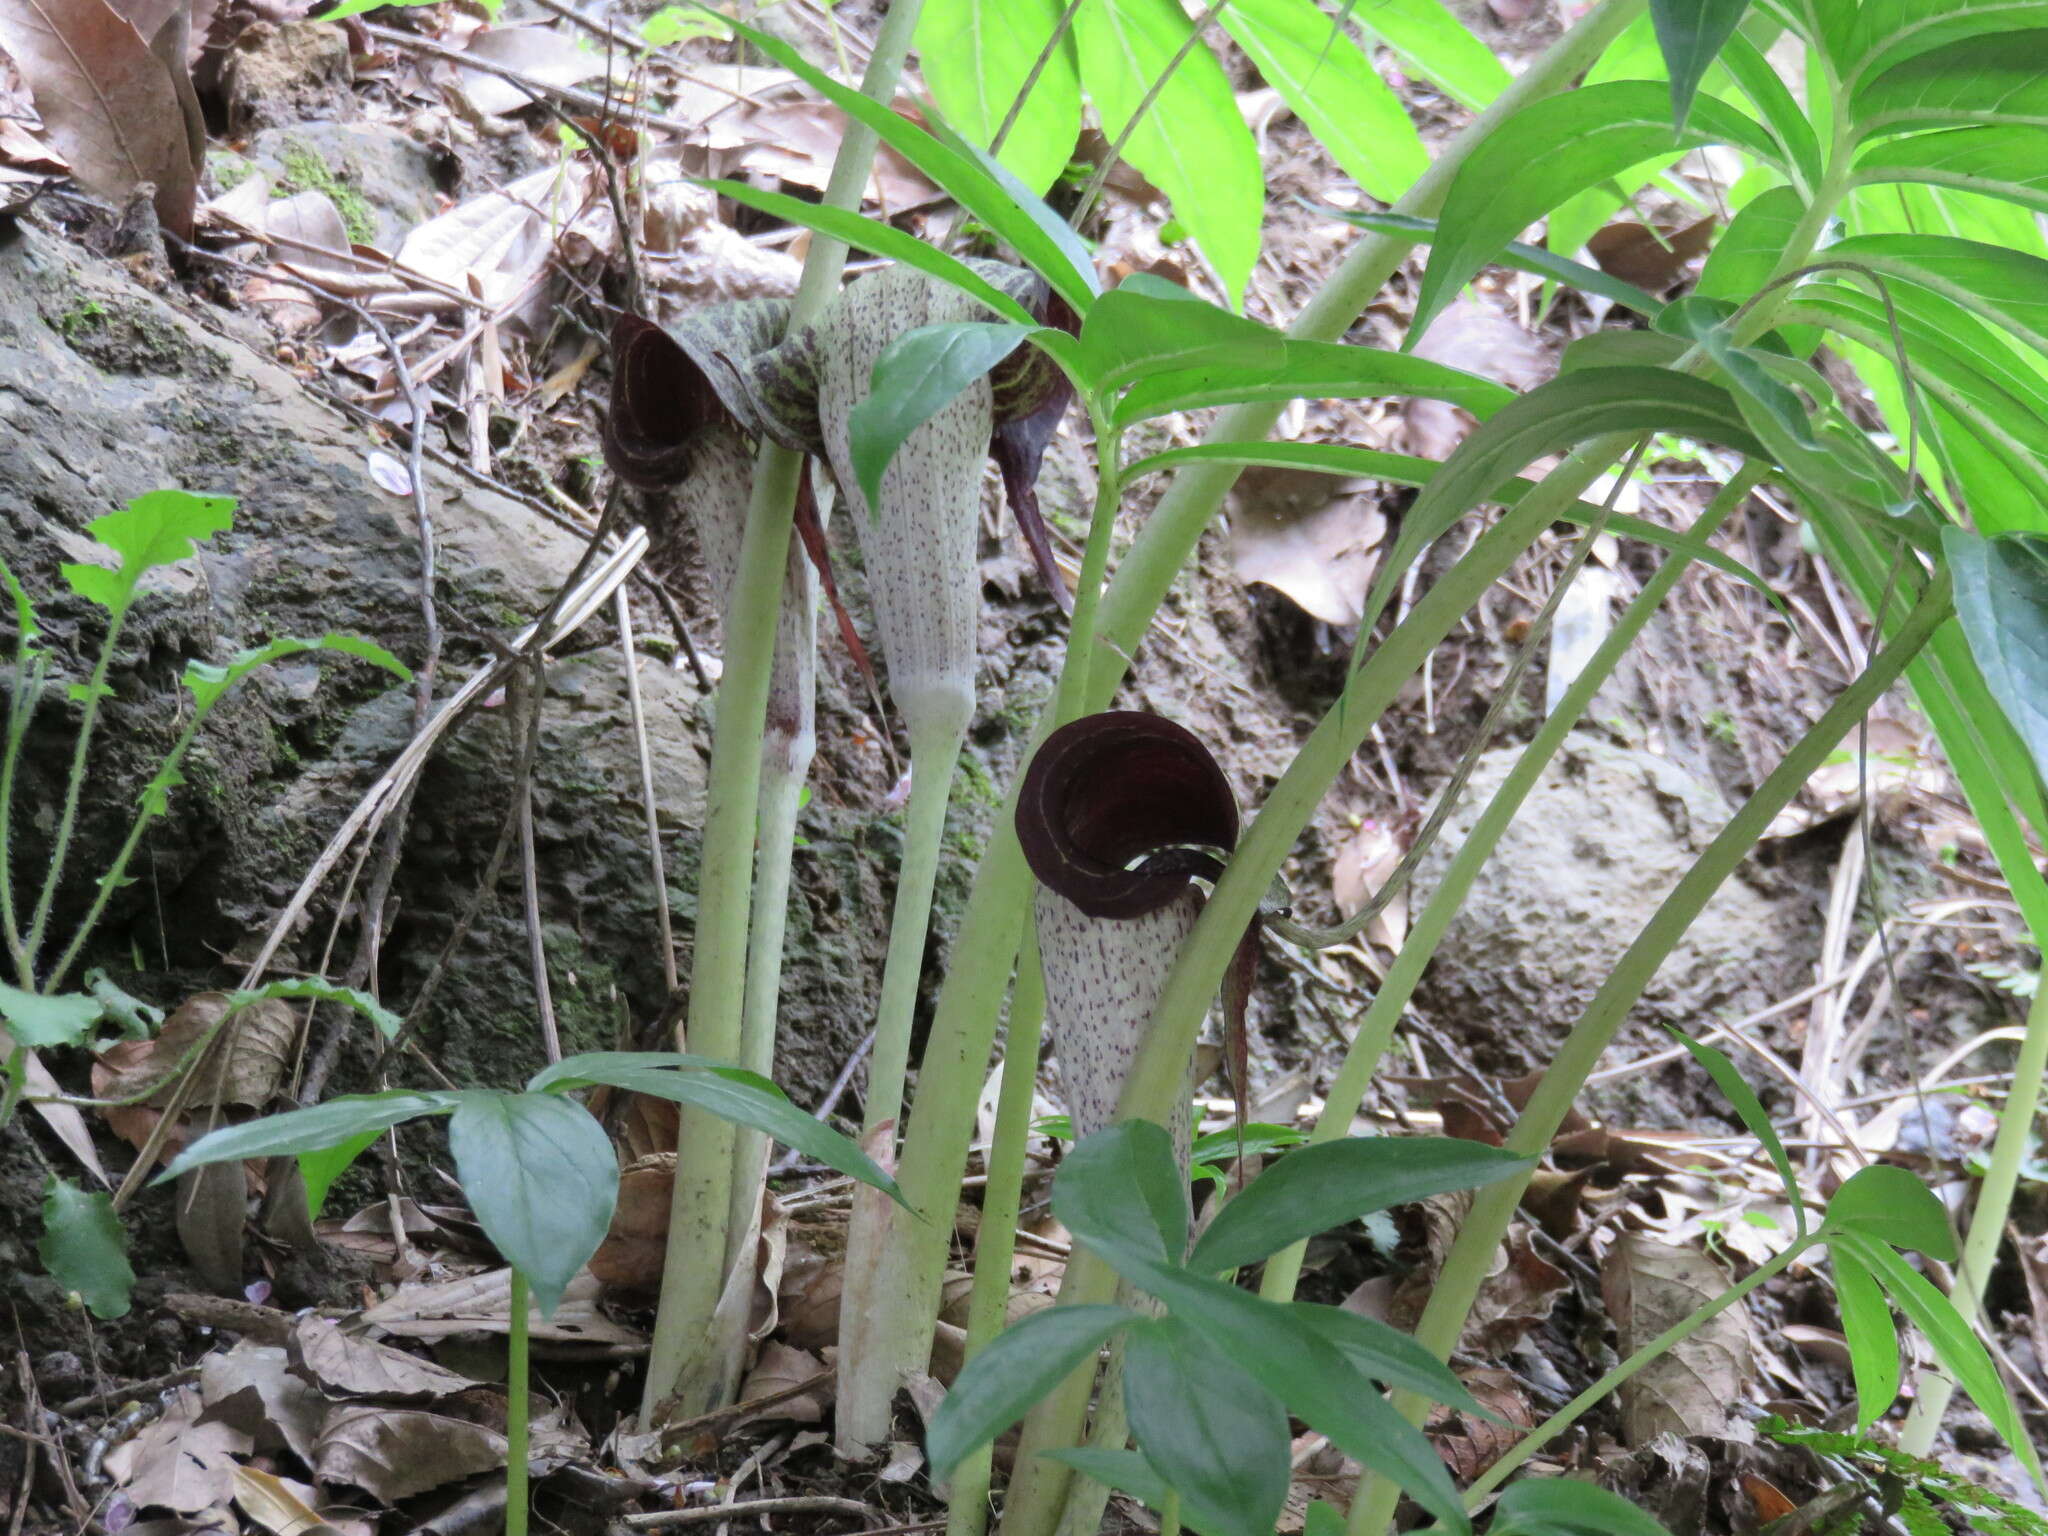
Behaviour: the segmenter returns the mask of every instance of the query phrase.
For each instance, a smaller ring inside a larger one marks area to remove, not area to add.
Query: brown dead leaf
[[[361,1320],[394,1335],[431,1341],[466,1331],[508,1332],[510,1315],[510,1269],[499,1270],[434,1284],[411,1283],[399,1286],[389,1298],[363,1312]],[[596,1305],[602,1284],[586,1269],[571,1280],[552,1317],[543,1319],[535,1309],[529,1312],[529,1336],[536,1340],[633,1345],[645,1343],[645,1336],[605,1318]]]
[[[1271,586],[1321,622],[1341,627],[1358,623],[1380,556],[1387,525],[1370,482],[1346,480],[1299,470],[1254,468],[1239,477],[1231,517],[1233,561],[1240,581]]]
[[[590,1272],[606,1285],[636,1290],[657,1288],[663,1271],[676,1159],[675,1151],[666,1151],[640,1157],[623,1170],[611,1225],[606,1237],[590,1261]]]
[[[513,70],[542,85],[573,86],[606,72],[606,60],[603,52],[583,49],[548,22],[527,25],[482,27],[473,35],[463,52]],[[502,116],[535,105],[534,97],[514,83],[495,75],[457,66],[453,71],[456,88],[477,115]]]
[[[739,1400],[742,1404],[773,1398],[773,1402],[738,1423],[777,1418],[800,1423],[817,1423],[823,1419],[824,1403],[830,1396],[828,1372],[817,1356],[772,1340],[763,1346],[759,1357],[740,1389]],[[821,1376],[826,1381],[811,1391],[793,1393],[791,1389],[819,1383]]]
[[[1603,227],[1589,239],[1586,248],[1603,271],[1656,295],[1669,289],[1683,278],[1690,262],[1705,254],[1717,225],[1716,217],[1710,215],[1681,227],[1651,226],[1632,220],[1620,220]]]
[[[568,224],[585,206],[589,183],[589,170],[574,161],[537,170],[501,188],[477,196],[414,228],[399,246],[397,265],[462,292],[480,291],[486,303],[494,307],[506,303],[545,264],[552,248],[554,230]]]
[[[226,1503],[232,1494],[235,1457],[251,1451],[250,1438],[226,1423],[200,1423],[203,1408],[200,1393],[187,1387],[177,1390],[163,1415],[107,1455],[103,1468],[139,1508],[162,1508],[188,1514]]]
[[[1397,868],[1405,849],[1387,824],[1366,817],[1355,833],[1340,846],[1332,865],[1332,895],[1341,917],[1347,920],[1360,911]],[[1408,898],[1403,890],[1366,926],[1366,937],[1391,951],[1398,951],[1407,936]]]
[[[1456,301],[1437,318],[1414,349],[1415,355],[1487,377],[1518,391],[1531,390],[1554,375],[1557,362],[1540,341],[1494,305],[1467,298]],[[1404,407],[1401,440],[1406,452],[1436,459],[1445,459],[1475,424],[1473,418],[1460,408],[1439,400],[1412,399]]]
[[[314,1387],[290,1372],[286,1349],[243,1339],[227,1351],[210,1354],[200,1361],[200,1391],[205,1404],[202,1421],[221,1421],[249,1436],[255,1450],[287,1449],[308,1466],[328,1404]]]
[[[247,1216],[249,1179],[240,1163],[214,1163],[189,1170],[176,1181],[175,1223],[179,1238],[192,1265],[213,1289],[224,1292],[238,1289],[242,1281],[243,1234]]]
[[[1482,1406],[1507,1422],[1498,1425],[1440,1405],[1431,1411],[1424,1429],[1458,1481],[1467,1483],[1484,1473],[1536,1423],[1536,1417],[1516,1377],[1508,1371],[1482,1366],[1459,1372],[1460,1378]]]
[[[284,1479],[257,1468],[239,1466],[234,1470],[233,1497],[236,1505],[248,1519],[275,1536],[340,1536],[336,1528],[325,1521],[312,1505],[317,1493],[310,1486]]]
[[[268,1104],[285,1069],[296,1034],[297,1018],[288,1004],[273,998],[239,1009],[230,1021],[227,995],[209,991],[191,996],[174,1011],[153,1041],[119,1043],[101,1055],[100,1063],[109,1070],[104,1079],[95,1073],[95,1095],[108,1098],[130,1098],[147,1093],[145,1103],[156,1107],[168,1099],[177,1069],[189,1066],[196,1076],[189,1107],[232,1106],[260,1108]],[[195,1053],[211,1039],[202,1057]]]
[[[68,164],[62,157],[11,117],[0,117],[0,163],[22,170],[58,174],[68,171]]]
[[[1557,1298],[1570,1285],[1566,1273],[1536,1252],[1530,1227],[1523,1222],[1512,1224],[1497,1251],[1466,1321],[1459,1347],[1486,1355],[1502,1354],[1526,1333],[1549,1316]],[[1401,1283],[1389,1301],[1389,1320],[1403,1331],[1412,1331],[1435,1284],[1445,1256],[1469,1214],[1473,1197],[1468,1191],[1432,1197],[1403,1209],[1404,1233],[1419,1226],[1423,1260]]]
[[[190,238],[198,174],[187,137],[187,122],[170,74],[141,33],[103,0],[0,0],[0,44],[31,90],[48,139],[64,155],[81,186],[118,204],[143,184],[153,185],[158,219],[174,236]]]
[[[807,100],[752,110],[735,130],[747,140],[738,150],[739,162],[750,171],[820,191],[826,187],[840,143],[847,133],[848,120],[838,108],[822,102]],[[865,194],[892,216],[934,200],[939,194],[935,185],[886,144],[878,149]]]
[[[1645,1445],[1662,1433],[1751,1441],[1755,1435],[1748,1421],[1733,1410],[1743,1399],[1752,1374],[1752,1343],[1746,1309],[1730,1307],[1630,1379],[1620,1392],[1624,1440],[1632,1447]],[[1701,1251],[1662,1244],[1638,1234],[1623,1234],[1606,1255],[1601,1267],[1603,1296],[1618,1333],[1620,1351],[1625,1357],[1728,1288],[1728,1277]]]
[[[503,1466],[507,1447],[504,1435],[476,1423],[431,1412],[372,1403],[338,1404],[327,1417],[315,1450],[314,1471],[322,1482],[343,1482],[359,1488],[386,1504]]]
[[[843,1219],[837,1222],[823,1221],[792,1223],[778,1298],[783,1338],[799,1348],[818,1349],[836,1343],[844,1274],[846,1229]]]
[[[423,1358],[367,1338],[348,1333],[334,1321],[307,1314],[294,1327],[293,1348],[300,1368],[323,1388],[336,1393],[400,1400],[443,1397],[476,1386],[476,1381]]]

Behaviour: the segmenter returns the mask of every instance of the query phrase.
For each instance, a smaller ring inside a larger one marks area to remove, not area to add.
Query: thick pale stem
[[[1982,1297],[2006,1231],[2007,1220],[2021,1170],[2032,1146],[2035,1114],[2044,1077],[2048,1077],[2048,985],[2038,989],[2029,1010],[2026,1032],[2015,1065],[2012,1088],[2001,1116],[1991,1158],[1961,1252],[1959,1274],[1949,1297],[1968,1325],[1977,1327],[1982,1312]],[[1919,1373],[1916,1400],[1900,1436],[1901,1449],[1914,1456],[1929,1456],[1956,1386],[1949,1376],[1924,1369]],[[2044,937],[2036,931],[2037,946]]]
[[[891,1155],[907,1076],[911,1036],[951,784],[965,734],[949,725],[912,730],[912,775],[904,842],[864,1108],[863,1140],[871,1154]],[[849,1226],[841,1326],[841,1367],[836,1429],[841,1455],[860,1456],[888,1435],[893,1397],[907,1369],[924,1362],[904,1360],[888,1348],[897,1298],[870,1282],[910,1226],[896,1208],[875,1200],[857,1208]]]
[[[774,646],[801,456],[766,443],[759,455],[726,638],[725,671],[719,687],[702,854],[687,1040],[692,1050],[709,1055],[736,1055],[744,1005],[753,844],[759,801],[760,754]],[[657,1406],[680,1385],[686,1363],[715,1345],[709,1333],[724,1278],[734,1139],[730,1123],[684,1108],[679,1123],[679,1156],[661,1296],[642,1403],[641,1424],[652,1427]],[[872,100],[892,99],[923,0],[893,0],[885,16],[860,89]],[[817,235],[810,245],[790,319],[792,330],[815,319],[838,288],[846,256],[845,244]],[[859,208],[878,140],[872,129],[850,122],[835,159],[824,202],[841,210]],[[713,1360],[683,1405],[686,1413],[710,1408],[731,1388]]]
[[[1904,669],[1952,609],[1946,569],[1936,572],[1892,640],[1791,750],[1724,827],[1658,909],[1615,966],[1568,1036],[1506,1141],[1507,1148],[1533,1158],[1545,1152],[1576,1095],[1647,984],[1720,885],[1741,864],[1770,823]],[[1510,1179],[1481,1190],[1445,1262],[1416,1331],[1417,1339],[1441,1359],[1448,1357],[1526,1186],[1526,1178]],[[1354,1536],[1386,1530],[1400,1490],[1375,1476],[1362,1485],[1348,1524]],[[1403,1392],[1395,1395],[1396,1406],[1417,1422],[1427,1405],[1418,1395]]]
[[[529,1518],[529,1428],[530,1406],[529,1383],[529,1285],[524,1275],[515,1266],[510,1276],[507,1382],[507,1499],[504,1523],[505,1536],[526,1536]]]
[[[1691,562],[1676,553],[1664,561],[1603,642],[1520,757],[1458,849],[1428,903],[1412,922],[1409,934],[1356,1031],[1310,1138],[1317,1143],[1347,1136],[1369,1084],[1422,975],[1478,873],[1527,796],[1604,683]],[[1746,468],[1721,492],[1693,524],[1692,537],[1708,540],[1762,477],[1761,469]],[[1302,1242],[1267,1260],[1259,1293],[1270,1300],[1292,1300],[1307,1245]]]
[[[1035,944],[1027,938],[1020,959],[1012,997],[994,1134],[987,1157],[987,1176],[974,1257],[974,1275],[963,1359],[970,1362],[1003,1328],[1007,1315],[1016,1236],[1045,1013],[1045,988]],[[947,1536],[983,1536],[987,1523],[992,1451],[985,1445],[966,1458],[954,1471],[948,1496]]]
[[[1007,977],[1023,929],[1031,883],[1011,823],[1015,805],[1013,785],[973,884],[953,947],[978,963],[952,967],[941,990],[897,1177],[908,1202],[918,1213],[945,1212],[955,1201],[972,1127],[973,1104],[989,1059]],[[1108,706],[1155,612],[1240,472],[1237,466],[1203,465],[1183,469],[1144,525],[1103,595],[1083,712]],[[1404,213],[1433,216],[1465,155],[1512,112],[1567,87],[1640,12],[1645,0],[1605,0],[1512,83],[1488,110],[1460,132],[1396,209]],[[927,1357],[948,1246],[945,1222],[906,1223],[906,1238],[886,1255],[881,1292],[896,1299],[893,1357],[914,1364]],[[1407,236],[1361,236],[1340,267],[1288,330],[1295,338],[1324,341],[1341,339],[1416,242]],[[1267,436],[1283,406],[1262,404],[1233,407],[1221,413],[1207,441],[1239,441]]]

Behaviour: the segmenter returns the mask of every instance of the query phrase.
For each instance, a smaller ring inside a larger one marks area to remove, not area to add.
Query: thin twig
[[[647,830],[651,876],[654,888],[658,932],[666,995],[675,995],[679,982],[652,765],[651,750],[639,680],[630,603],[623,589],[614,593],[614,610],[618,629]]]
[[[618,103],[579,88],[546,83],[507,66],[400,31],[372,23],[363,23],[363,30],[372,40],[493,76],[528,91],[542,93],[563,104],[601,118],[611,115]],[[698,124],[630,108],[630,120],[643,127],[654,127],[686,136],[697,132]]]
[[[851,1054],[825,1095],[813,1112],[813,1117],[823,1122],[833,1113],[875,1040],[875,1030],[871,1028]],[[801,1154],[788,1150],[769,1171],[768,1177],[786,1177],[802,1166]]]
[[[656,1530],[724,1521],[739,1517],[805,1513],[868,1516],[881,1513],[872,1506],[850,1499],[825,1495],[802,1495],[757,1500],[748,1503],[656,1512],[621,1517],[620,1524],[628,1530]]]

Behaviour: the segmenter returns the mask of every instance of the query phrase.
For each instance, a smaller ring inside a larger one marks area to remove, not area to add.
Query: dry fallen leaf
[[[1751,1441],[1755,1431],[1735,1410],[1743,1400],[1751,1375],[1752,1349],[1747,1312],[1739,1306],[1726,1310],[1639,1372],[1620,1390],[1624,1440],[1632,1447],[1645,1445],[1662,1433]],[[1728,1288],[1728,1277],[1703,1252],[1663,1244],[1637,1234],[1623,1234],[1600,1266],[1603,1296],[1618,1333],[1620,1353],[1626,1357]]]
[[[590,1261],[590,1272],[606,1285],[637,1290],[658,1287],[663,1270],[676,1158],[674,1151],[652,1153],[636,1160],[623,1170],[610,1230]]]
[[[386,1504],[503,1466],[507,1445],[503,1435],[476,1423],[421,1410],[399,1409],[373,1403],[338,1405],[330,1412],[315,1450],[314,1471],[322,1482],[343,1482],[359,1488]]]
[[[1339,848],[1332,864],[1332,895],[1341,917],[1347,920],[1362,910],[1399,864],[1405,850],[1389,826],[1369,817]],[[1366,927],[1367,938],[1391,951],[1398,951],[1407,936],[1408,898],[1404,889]]]
[[[1556,371],[1555,359],[1537,338],[1492,304],[1460,298],[1437,318],[1414,349],[1416,356],[1491,378],[1517,391],[1527,391],[1548,380]],[[1474,419],[1459,407],[1439,400],[1412,399],[1403,407],[1404,427],[1401,437],[1404,451],[1435,459],[1445,459],[1470,430]]]
[[[248,1435],[256,1450],[287,1449],[310,1466],[313,1448],[329,1404],[313,1386],[291,1373],[286,1349],[243,1339],[227,1351],[210,1354],[200,1361],[200,1387],[205,1406],[203,1420],[223,1422]]]
[[[466,1331],[508,1332],[510,1313],[510,1269],[501,1269],[442,1283],[401,1285],[384,1301],[362,1313],[361,1320],[394,1335],[431,1340]],[[645,1343],[645,1336],[603,1317],[596,1307],[602,1284],[586,1269],[571,1280],[552,1316],[543,1320],[536,1309],[529,1311],[530,1337],[537,1340],[634,1345]]]
[[[1506,1422],[1500,1425],[1441,1406],[1433,1409],[1424,1427],[1455,1477],[1466,1483],[1480,1476],[1506,1453],[1537,1421],[1519,1381],[1510,1371],[1481,1366],[1459,1372],[1461,1379],[1481,1405]]]
[[[762,1347],[761,1354],[739,1390],[738,1402],[745,1403],[761,1400],[816,1379],[826,1370],[817,1356],[773,1340]],[[737,1422],[744,1423],[759,1419],[780,1419],[801,1423],[818,1423],[823,1417],[823,1399],[829,1396],[829,1384],[815,1392],[786,1397]]]
[[[1586,248],[1603,271],[1654,294],[1670,288],[1684,277],[1689,263],[1706,253],[1717,225],[1716,217],[1709,215],[1682,227],[1655,227],[1632,220],[1615,221],[1594,233]]]
[[[154,185],[158,219],[175,237],[190,238],[198,177],[187,133],[187,119],[170,74],[140,31],[103,0],[0,0],[0,44],[31,90],[48,140],[64,155],[81,186],[117,204],[143,184]]]
[[[599,52],[583,48],[548,22],[529,25],[484,27],[475,32],[464,51],[482,60],[512,69],[542,85],[573,86],[606,72],[606,58]],[[510,81],[479,70],[455,68],[456,86],[473,110],[480,115],[505,115],[534,105],[534,97]]]
[[[1371,483],[1288,469],[1251,469],[1239,478],[1231,518],[1233,560],[1240,581],[1269,585],[1287,596],[1313,617],[1338,628],[1358,623],[1380,556],[1387,525]]]
[[[237,1466],[234,1471],[233,1496],[235,1504],[247,1518],[275,1536],[340,1536],[335,1527],[323,1520],[310,1502],[316,1495],[311,1487],[275,1476],[257,1468]]]
[[[293,1341],[302,1370],[331,1392],[388,1399],[438,1398],[472,1388],[477,1382],[426,1359],[364,1337],[349,1334],[334,1321],[307,1314],[296,1323]]]
[[[252,1450],[249,1437],[224,1422],[201,1423],[202,1399],[197,1390],[179,1388],[163,1415],[105,1457],[105,1471],[138,1508],[163,1508],[189,1514],[224,1503],[232,1496],[235,1458]]]

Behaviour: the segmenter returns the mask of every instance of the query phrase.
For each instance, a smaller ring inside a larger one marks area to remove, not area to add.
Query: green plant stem
[[[1949,577],[1944,568],[1931,577],[1894,637],[1791,749],[1696,860],[1617,962],[1561,1046],[1504,1145],[1534,1159],[1547,1149],[1579,1090],[1652,977],[1721,884],[1741,864],[1770,823],[1903,670],[1952,610]],[[1449,1355],[1528,1181],[1522,1176],[1481,1190],[1445,1261],[1415,1334],[1441,1360]],[[1362,1484],[1348,1521],[1352,1536],[1366,1536],[1387,1529],[1400,1491],[1386,1479],[1374,1475]],[[1412,1421],[1419,1421],[1426,1404],[1418,1395],[1401,1391],[1393,1401]]]
[[[1024,1421],[1002,1522],[1002,1536],[1051,1536],[1059,1527],[1068,1496],[1076,1480],[1073,1469],[1043,1454],[1078,1443],[1097,1372],[1092,1363],[1073,1371],[1030,1411]],[[1102,1305],[1116,1298],[1119,1282],[1115,1272],[1087,1247],[1077,1244],[1062,1282],[1056,1305]],[[1141,1088],[1134,1070],[1120,1102],[1120,1119],[1146,1119],[1168,1125],[1186,1085],[1187,1062],[1183,1060],[1180,1074],[1161,1089]],[[1104,1412],[1120,1419],[1123,1411],[1121,1391],[1104,1388]],[[1121,1447],[1124,1437],[1119,1426],[1116,1444]]]
[[[701,862],[687,1038],[689,1050],[729,1058],[738,1050],[745,995],[753,851],[759,805],[761,744],[801,455],[766,442],[759,451],[726,637],[725,669],[718,691]],[[641,1425],[653,1427],[658,1406],[684,1384],[685,1365],[699,1361],[681,1407],[687,1415],[720,1404],[735,1385],[704,1355],[724,1277],[735,1140],[730,1122],[685,1106],[679,1120],[679,1154],[662,1288],[643,1395]],[[893,0],[884,17],[860,90],[872,100],[891,100],[921,8],[921,0]],[[815,235],[810,245],[789,321],[792,331],[816,318],[840,285],[847,249],[843,242]],[[839,147],[825,196],[827,206],[856,211],[869,175],[878,138],[869,127],[850,122]]]
[[[977,963],[952,967],[941,988],[898,1171],[899,1184],[911,1209],[921,1213],[944,1212],[955,1201],[972,1128],[975,1098],[992,1049],[1004,989],[1026,922],[1031,883],[1014,833],[1014,781],[970,890],[953,948]],[[1082,712],[1107,707],[1157,609],[1240,473],[1238,466],[1205,464],[1183,468],[1144,524],[1102,596],[1095,649],[1102,665],[1091,664]],[[1640,12],[1646,0],[1605,0],[1504,90],[1496,102],[1451,140],[1440,157],[1395,208],[1398,212],[1432,217],[1465,155],[1509,114],[1567,87]],[[1416,243],[1411,236],[1372,234],[1359,237],[1337,270],[1287,330],[1293,338],[1327,341],[1341,339]],[[915,1364],[927,1355],[948,1248],[945,1223],[935,1219],[906,1225],[907,1237],[886,1256],[882,1291],[900,1307],[900,1358]],[[1269,434],[1283,407],[1278,403],[1228,407],[1206,436],[1208,441],[1257,440]]]
[[[777,760],[764,764],[759,803],[759,826],[751,928],[738,1063],[752,1072],[771,1077],[774,1063],[783,946],[787,923],[795,834],[812,753],[809,740]],[[760,1207],[769,1149],[768,1138],[760,1132],[740,1126],[735,1132],[734,1176],[727,1222],[729,1266],[745,1258],[740,1251]],[[744,1337],[745,1319],[738,1319],[737,1333]]]
[[[504,1523],[505,1536],[526,1536],[529,1518],[529,1285],[523,1273],[515,1267],[511,1270],[507,1376],[507,1498]]]
[[[2034,1140],[2034,1120],[2043,1078],[2048,1075],[2048,986],[2041,986],[2030,1004],[2025,1035],[2016,1060],[2011,1093],[2001,1114],[1990,1161],[1961,1250],[1958,1274],[1949,1297],[1968,1326],[1978,1328],[1982,1312],[1982,1297],[2006,1231],[2007,1220],[2019,1177]],[[1900,1434],[1900,1449],[1913,1456],[1929,1457],[1944,1415],[1955,1392],[1955,1381],[1943,1373],[1920,1370],[1915,1401]],[[2037,948],[2041,941],[2041,930],[2035,930]]]
[[[947,725],[912,730],[910,748],[912,771],[903,847],[864,1106],[863,1133],[867,1137],[895,1124],[901,1113],[913,1022],[952,782],[964,741],[964,732]]]
[[[34,976],[19,924],[12,880],[11,854],[14,792],[18,766],[46,669],[43,660],[18,653],[10,691],[10,706],[4,741],[0,748],[0,924],[4,924],[5,941],[21,987],[33,991]],[[28,644],[24,640],[21,650],[25,654]]]
[[[146,804],[138,810],[127,834],[100,881],[93,900],[70,941],[45,980],[46,990],[56,992],[78,959],[115,891],[123,885],[125,873],[147,830],[160,813]],[[173,778],[210,713],[208,709],[196,710],[165,757],[156,777],[159,783]]]
[[[89,760],[90,745],[107,687],[106,680],[126,614],[126,605],[111,614],[109,627],[88,682],[82,718],[75,743],[63,804],[53,842],[50,863],[24,942],[24,988],[35,991],[34,969],[61,880],[76,822]]]
[[[1584,1414],[1642,1370],[1760,1286],[1785,1270],[1800,1256],[1824,1241],[1818,1232],[1796,1242],[1737,1283],[1715,1296],[1669,1329],[1643,1345],[1511,1447],[1505,1455],[1470,1485],[1464,1496],[1467,1509],[1476,1509],[1507,1477]]]
[[[974,1255],[972,1288],[963,1360],[970,1361],[1005,1327],[1012,1277],[1012,1269],[1046,1005],[1043,973],[1034,940],[1027,935],[1021,952],[1012,996],[994,1133],[986,1161],[987,1176]],[[947,1536],[981,1536],[987,1526],[992,1449],[985,1444],[967,1457],[954,1472],[948,1496]]]
[[[1480,870],[1526,798],[1597,693],[1691,563],[1685,556],[1669,555],[1626,610],[1520,756],[1452,858],[1432,897],[1413,921],[1407,937],[1353,1037],[1309,1140],[1314,1144],[1347,1136],[1368,1086],[1423,973]],[[1690,532],[1707,541],[1765,474],[1761,467],[1745,467],[1699,515]],[[1267,1260],[1259,1293],[1271,1301],[1292,1300],[1307,1245],[1301,1242]]]

